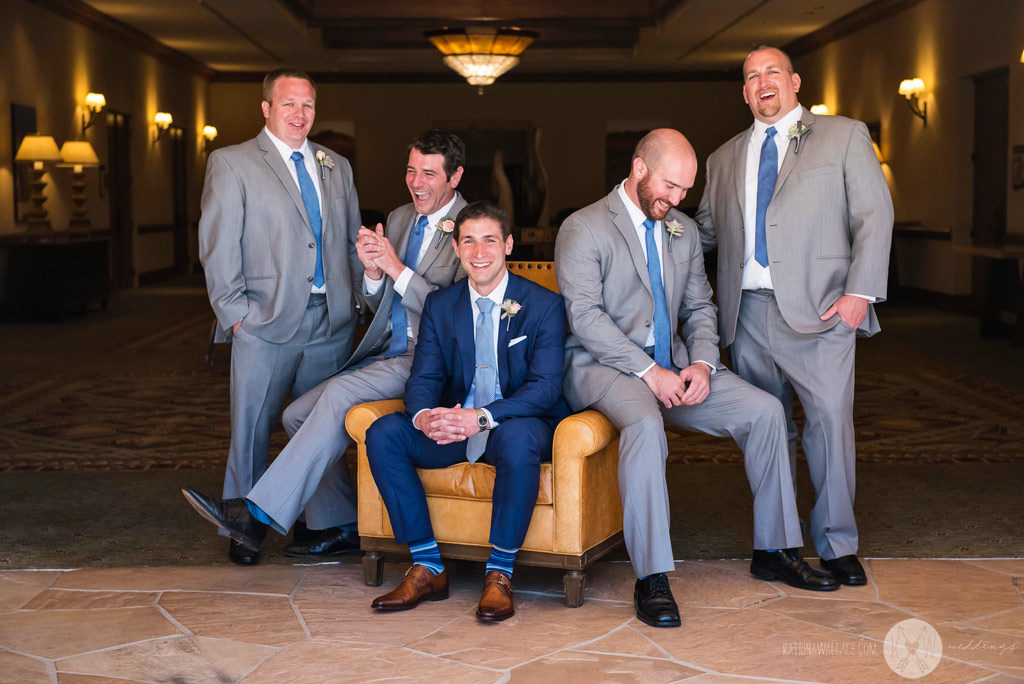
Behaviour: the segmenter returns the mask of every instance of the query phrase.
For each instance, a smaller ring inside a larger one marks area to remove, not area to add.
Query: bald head
[[[624,186],[627,195],[649,218],[657,220],[664,218],[668,211],[682,200],[693,185],[696,176],[697,166],[696,154],[691,144],[680,132],[672,129],[657,129],[644,136],[638,144],[634,153],[629,176]]]

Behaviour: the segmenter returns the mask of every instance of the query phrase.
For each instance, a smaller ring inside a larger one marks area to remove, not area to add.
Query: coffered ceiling
[[[481,25],[497,27],[515,26],[539,32],[539,37],[525,52],[518,67],[502,78],[517,80],[652,78],[711,78],[733,76],[747,51],[761,42],[806,50],[907,6],[909,0],[141,0],[39,0],[68,12],[77,7],[92,16],[92,21],[149,43],[169,54],[179,53],[217,80],[247,79],[281,65],[298,66],[325,80],[458,80],[442,63],[439,54],[424,36],[424,30]]]

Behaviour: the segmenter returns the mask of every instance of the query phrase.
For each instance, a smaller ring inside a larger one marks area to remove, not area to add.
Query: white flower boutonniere
[[[791,126],[787,132],[787,137],[790,141],[794,141],[795,146],[794,150],[794,154],[798,154],[803,138],[810,133],[811,129],[798,120],[798,121]]]
[[[441,218],[435,226],[436,230],[444,234],[451,234],[454,229],[455,223],[453,219],[447,216]]]
[[[325,180],[325,169],[333,169],[335,166],[335,162],[321,150],[316,150],[315,157],[320,166],[321,176],[321,181]]]
[[[501,305],[501,309],[502,313],[499,319],[508,319],[506,323],[506,329],[508,330],[511,320],[521,309],[522,305],[518,302],[512,299],[505,299]]]
[[[681,223],[673,219],[665,222],[664,227],[669,236],[673,238],[677,238],[683,235],[684,227]]]

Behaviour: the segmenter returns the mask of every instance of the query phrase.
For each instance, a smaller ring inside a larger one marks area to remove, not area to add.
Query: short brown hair
[[[459,239],[461,225],[467,220],[480,219],[492,219],[499,223],[503,240],[507,240],[511,233],[510,222],[507,214],[491,201],[481,200],[467,204],[456,216],[453,237],[457,243]]]
[[[263,95],[262,99],[271,104],[275,83],[281,78],[296,78],[306,80],[313,89],[315,98],[316,92],[316,85],[312,78],[305,72],[299,69],[291,68],[280,68],[267,73],[263,81]]]

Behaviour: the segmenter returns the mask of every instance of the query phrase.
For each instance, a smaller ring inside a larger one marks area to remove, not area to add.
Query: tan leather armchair
[[[622,512],[617,482],[618,434],[609,421],[596,411],[588,410],[566,418],[555,428],[552,462],[542,464],[538,497],[526,538],[517,558],[517,564],[562,568],[567,571],[563,578],[566,606],[577,607],[583,603],[586,567],[622,542]],[[418,471],[426,492],[432,525],[443,557],[486,561],[490,552],[489,538],[494,471],[491,465],[464,463],[440,469]],[[365,432],[376,418],[404,409],[403,401],[399,399],[360,404],[346,414],[346,429],[357,445],[358,520],[366,584],[373,586],[382,584],[384,552],[408,554],[407,547],[395,543],[388,515],[369,468],[365,444]],[[551,262],[509,262],[509,269],[557,291]]]

